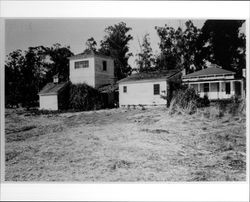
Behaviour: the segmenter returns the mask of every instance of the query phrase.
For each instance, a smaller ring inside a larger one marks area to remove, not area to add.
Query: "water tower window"
[[[103,61],[103,71],[107,71],[107,61]]]

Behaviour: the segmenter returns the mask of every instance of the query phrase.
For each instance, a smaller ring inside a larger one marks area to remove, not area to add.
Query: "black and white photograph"
[[[249,39],[249,2],[164,1],[8,1],[2,0],[0,4],[0,97],[1,165],[0,200],[47,201],[176,201],[248,201],[249,195]]]
[[[223,181],[246,181],[246,49],[245,20],[199,19],[83,19],[9,19],[5,20],[6,32],[5,94],[5,181],[14,181],[119,182],[156,182]]]

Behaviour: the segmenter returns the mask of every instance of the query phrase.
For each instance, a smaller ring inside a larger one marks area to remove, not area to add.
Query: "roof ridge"
[[[162,71],[158,70],[156,71],[144,72],[140,72],[133,74],[118,81],[118,83],[124,82],[127,81],[131,81],[146,80],[163,79],[167,79],[179,72],[182,72],[179,70],[168,70]]]
[[[208,67],[194,72],[186,75],[184,76],[183,77],[183,78],[192,77],[192,76],[197,77],[207,75],[215,75],[230,74],[234,74],[236,73],[230,70],[224,69],[219,67],[211,66],[213,67]]]

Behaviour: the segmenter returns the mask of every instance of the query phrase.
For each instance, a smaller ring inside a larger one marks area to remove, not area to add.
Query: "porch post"
[[[219,85],[219,94],[218,98],[220,99],[221,98],[222,90],[222,82],[220,80]]]
[[[212,97],[211,88],[211,83],[209,81],[209,88],[207,96],[208,94],[208,98],[211,98]]]
[[[202,92],[201,91],[200,87],[200,83],[198,83],[198,93]]]
[[[232,95],[236,95],[235,94],[234,81],[230,81],[230,94]],[[234,94],[232,94],[232,93],[233,93]]]

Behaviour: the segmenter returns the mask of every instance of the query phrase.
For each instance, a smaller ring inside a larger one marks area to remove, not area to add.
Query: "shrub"
[[[187,89],[182,89],[177,91],[173,97],[170,103],[169,108],[169,112],[172,114],[177,112],[182,113],[192,114],[195,113],[198,107],[202,107],[207,106],[209,105],[209,101],[207,97],[201,99],[194,89],[190,88],[185,88]]]
[[[206,95],[202,98],[199,97],[197,100],[197,102],[198,106],[196,107],[206,107],[210,105],[210,102],[207,95]]]
[[[102,106],[101,98],[102,99],[100,94],[99,91],[94,88],[91,87],[86,84],[75,84],[77,85],[71,84],[70,86],[69,104],[69,108],[76,110],[89,110],[100,109]]]

